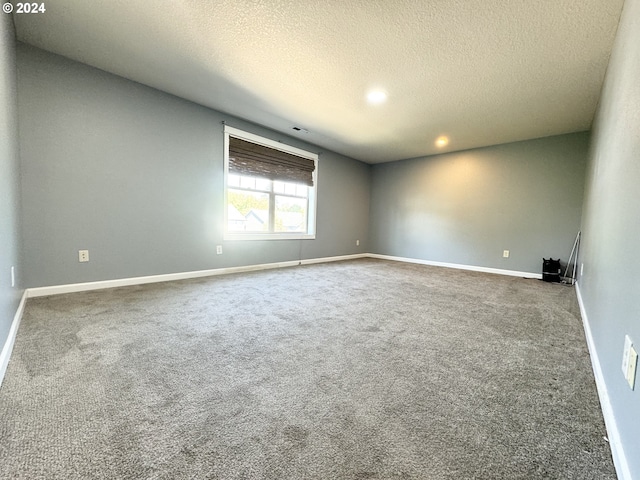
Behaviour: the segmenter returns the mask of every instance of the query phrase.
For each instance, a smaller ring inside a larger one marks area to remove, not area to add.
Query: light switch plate
[[[629,360],[630,350],[632,345],[632,341],[628,335],[625,335],[625,339],[624,343],[623,354],[621,369],[626,379],[627,371],[628,373]]]
[[[626,378],[629,385],[632,390],[634,389],[636,374],[637,363],[638,359],[638,355],[632,344],[629,350],[628,366],[626,374]]]

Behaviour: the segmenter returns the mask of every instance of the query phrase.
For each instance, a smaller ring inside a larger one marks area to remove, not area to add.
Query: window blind
[[[315,169],[315,164],[314,160],[306,158],[230,136],[229,141],[229,172],[237,174],[263,177],[271,180],[293,182],[313,186],[313,173]]]

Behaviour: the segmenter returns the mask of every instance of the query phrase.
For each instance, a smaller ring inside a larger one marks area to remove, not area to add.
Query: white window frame
[[[224,125],[224,231],[223,240],[282,240],[315,239],[316,234],[318,168],[318,154],[310,152],[241,130],[236,128]],[[237,138],[295,155],[313,160],[315,167],[313,174],[313,186],[309,188],[307,219],[307,233],[302,233],[273,232],[263,233],[258,232],[244,233],[232,232],[228,231],[228,196],[229,156],[229,137]]]

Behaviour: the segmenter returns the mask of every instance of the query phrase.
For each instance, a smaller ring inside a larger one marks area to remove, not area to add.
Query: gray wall
[[[367,252],[370,166],[330,152],[321,152],[319,164],[317,236],[315,240],[223,242],[223,120],[232,126],[316,152],[316,147],[76,62],[19,43],[18,48],[19,111],[21,155],[25,278],[26,286],[33,287],[283,261]],[[90,250],[90,263],[78,263],[77,250]],[[215,255],[216,244],[223,244],[223,256]]]
[[[621,368],[624,337],[627,333],[640,351],[640,0],[626,0],[614,48],[609,65],[593,131],[586,187],[583,221],[583,240],[581,260],[584,264],[584,274],[578,281],[601,367],[633,478],[640,478],[640,377],[633,392],[625,381]]]
[[[372,170],[370,240],[374,253],[441,262],[537,273],[541,273],[542,257],[558,257],[567,260],[579,228],[588,142],[588,133],[578,133],[390,163],[374,165]],[[510,258],[502,258],[503,250],[510,250]]]
[[[0,103],[2,107],[0,111],[0,351],[4,345],[22,294],[22,289],[11,287],[11,266],[16,267],[16,279],[19,287],[21,270],[20,261],[19,188],[19,176],[18,134],[17,130],[15,36],[11,15],[0,14]]]

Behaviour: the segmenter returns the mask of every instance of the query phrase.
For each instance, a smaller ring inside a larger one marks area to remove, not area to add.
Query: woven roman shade
[[[257,176],[272,180],[292,182],[313,186],[313,173],[315,169],[315,162],[311,159],[302,157],[230,136],[229,141],[229,172],[242,175]]]

